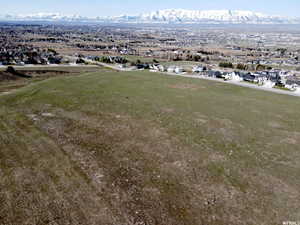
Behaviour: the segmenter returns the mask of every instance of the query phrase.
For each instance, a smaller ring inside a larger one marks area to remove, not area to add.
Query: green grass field
[[[79,76],[54,78],[29,85],[5,96],[0,96],[0,225],[37,224],[54,224],[153,225],[177,225],[280,224],[284,221],[300,221],[300,98],[266,92],[210,81],[169,76],[146,72],[123,72],[103,71],[83,74]]]

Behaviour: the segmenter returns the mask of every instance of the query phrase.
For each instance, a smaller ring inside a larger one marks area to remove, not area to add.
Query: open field
[[[31,84],[8,95],[0,96],[0,225],[70,224],[137,225],[177,225],[280,224],[284,221],[300,221],[300,137],[299,98],[260,91],[212,81],[160,75],[144,71],[132,72],[107,71],[91,72],[76,76],[58,77]]]

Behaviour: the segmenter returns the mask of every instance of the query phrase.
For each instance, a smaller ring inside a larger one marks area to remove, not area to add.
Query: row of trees
[[[211,59],[207,56],[208,57],[202,57],[199,55],[192,55],[188,54],[184,56],[182,55],[176,55],[173,59],[173,61],[188,61],[203,62],[208,61]]]
[[[257,65],[250,65],[242,64],[240,63],[235,66],[230,62],[220,62],[219,65],[219,67],[228,68],[236,69],[241,70],[254,70],[258,71],[267,70],[271,70],[272,68],[273,67],[269,67],[264,65],[259,64]]]
[[[219,65],[219,67],[228,68],[234,68],[233,64],[230,62],[220,62]]]
[[[125,58],[117,56],[115,57],[101,56],[103,57],[96,57],[95,60],[100,62],[107,63],[115,63],[124,64],[128,63],[128,60]]]

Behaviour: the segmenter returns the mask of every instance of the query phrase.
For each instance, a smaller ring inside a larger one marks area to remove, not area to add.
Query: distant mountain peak
[[[261,13],[251,12],[253,11],[231,10],[195,10],[173,9],[168,9],[164,10],[160,10],[153,12],[140,15],[140,20],[144,21],[155,22],[153,21],[160,22],[166,21],[171,22],[198,23],[206,23],[210,22],[215,23],[281,23],[288,22],[289,19],[284,17],[272,16],[265,15]]]

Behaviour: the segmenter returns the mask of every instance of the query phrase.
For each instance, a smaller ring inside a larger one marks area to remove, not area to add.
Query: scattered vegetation
[[[0,224],[125,224],[129,225],[146,224],[184,225],[191,224],[280,224],[285,220],[299,221],[299,211],[300,181],[294,177],[299,177],[300,165],[299,143],[300,138],[299,101],[294,97],[265,92],[209,81],[167,76],[141,71],[135,72],[97,72],[74,77],[55,78],[32,85],[0,98]]]

